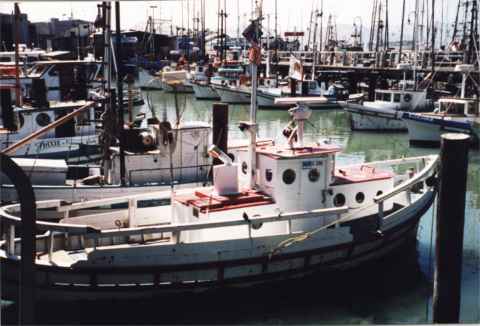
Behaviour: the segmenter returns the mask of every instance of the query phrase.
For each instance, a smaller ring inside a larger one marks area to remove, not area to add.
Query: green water
[[[421,220],[416,248],[361,267],[352,271],[311,277],[274,286],[264,286],[246,290],[214,291],[208,294],[174,297],[149,301],[115,302],[99,304],[80,303],[53,307],[47,304],[40,305],[39,322],[49,324],[55,323],[126,324],[312,324],[430,323],[432,318],[433,266],[432,219],[433,213],[431,208]],[[342,110],[315,111],[306,129],[306,139],[311,140],[327,138],[345,148],[338,158],[338,164],[390,159],[438,153],[438,149],[424,149],[408,147],[408,134],[351,133],[346,115]],[[470,155],[464,245],[461,308],[461,322],[480,323],[480,226],[480,151],[472,151]],[[280,143],[285,141],[280,132],[290,119],[286,112],[270,111],[258,111],[259,137],[271,138]],[[211,121],[211,101],[195,101],[191,95],[178,95],[183,121]],[[150,98],[157,116],[161,117],[165,111],[170,121],[175,119],[173,95],[166,95],[161,92],[150,92]],[[229,138],[242,138],[242,134],[236,127],[239,121],[248,120],[249,106],[230,106]],[[15,321],[15,311],[6,310],[3,316]]]

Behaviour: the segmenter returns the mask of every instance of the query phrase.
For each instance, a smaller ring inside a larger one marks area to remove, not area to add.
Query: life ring
[[[412,98],[411,94],[408,94],[408,93],[404,95],[404,101],[408,103],[409,102],[410,102]]]

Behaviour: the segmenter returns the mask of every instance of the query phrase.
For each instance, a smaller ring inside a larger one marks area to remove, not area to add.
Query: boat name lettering
[[[47,140],[49,141],[44,141],[38,144],[38,148],[41,149],[56,147],[60,146],[60,141],[58,140]]]
[[[316,166],[319,166],[323,165],[323,161],[303,161],[302,164],[302,169],[309,169]]]

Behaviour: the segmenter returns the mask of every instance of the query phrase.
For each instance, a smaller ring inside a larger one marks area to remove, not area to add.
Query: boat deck
[[[343,168],[335,170],[334,176],[335,178],[334,185],[338,185],[358,183],[376,181],[390,179],[394,177],[394,175],[392,172],[379,170],[368,166],[364,166],[360,167],[348,168]]]
[[[198,190],[191,194],[174,197],[176,201],[185,205],[194,207],[198,209],[203,213],[210,212],[216,212],[234,209],[273,204],[274,202],[272,198],[260,192],[249,190],[243,191],[236,195],[228,196],[220,196],[214,192],[213,188],[205,189]]]

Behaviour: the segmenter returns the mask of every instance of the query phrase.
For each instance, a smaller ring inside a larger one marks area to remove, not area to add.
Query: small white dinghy
[[[161,294],[207,290],[214,287],[245,286],[297,277],[316,272],[350,268],[386,255],[415,237],[419,220],[432,204],[435,194],[431,179],[437,171],[438,156],[418,157],[340,167],[335,165],[335,155],[341,149],[329,144],[303,144],[303,125],[310,115],[310,109],[297,107],[290,110],[296,127],[291,130],[287,147],[268,144],[253,146],[238,152],[235,162],[215,147],[210,148],[210,154],[225,163],[214,168],[214,187],[183,189],[175,192],[149,193],[76,203],[68,205],[58,200],[39,202],[37,227],[43,234],[36,236],[36,272],[37,300],[88,300],[141,298]],[[19,204],[0,208],[0,218],[4,231],[0,245],[4,298],[14,298],[19,279],[20,239],[14,237],[21,220]],[[255,114],[251,120],[240,126],[249,136],[251,144],[256,144]],[[164,206],[148,207],[149,200],[164,202]]]

